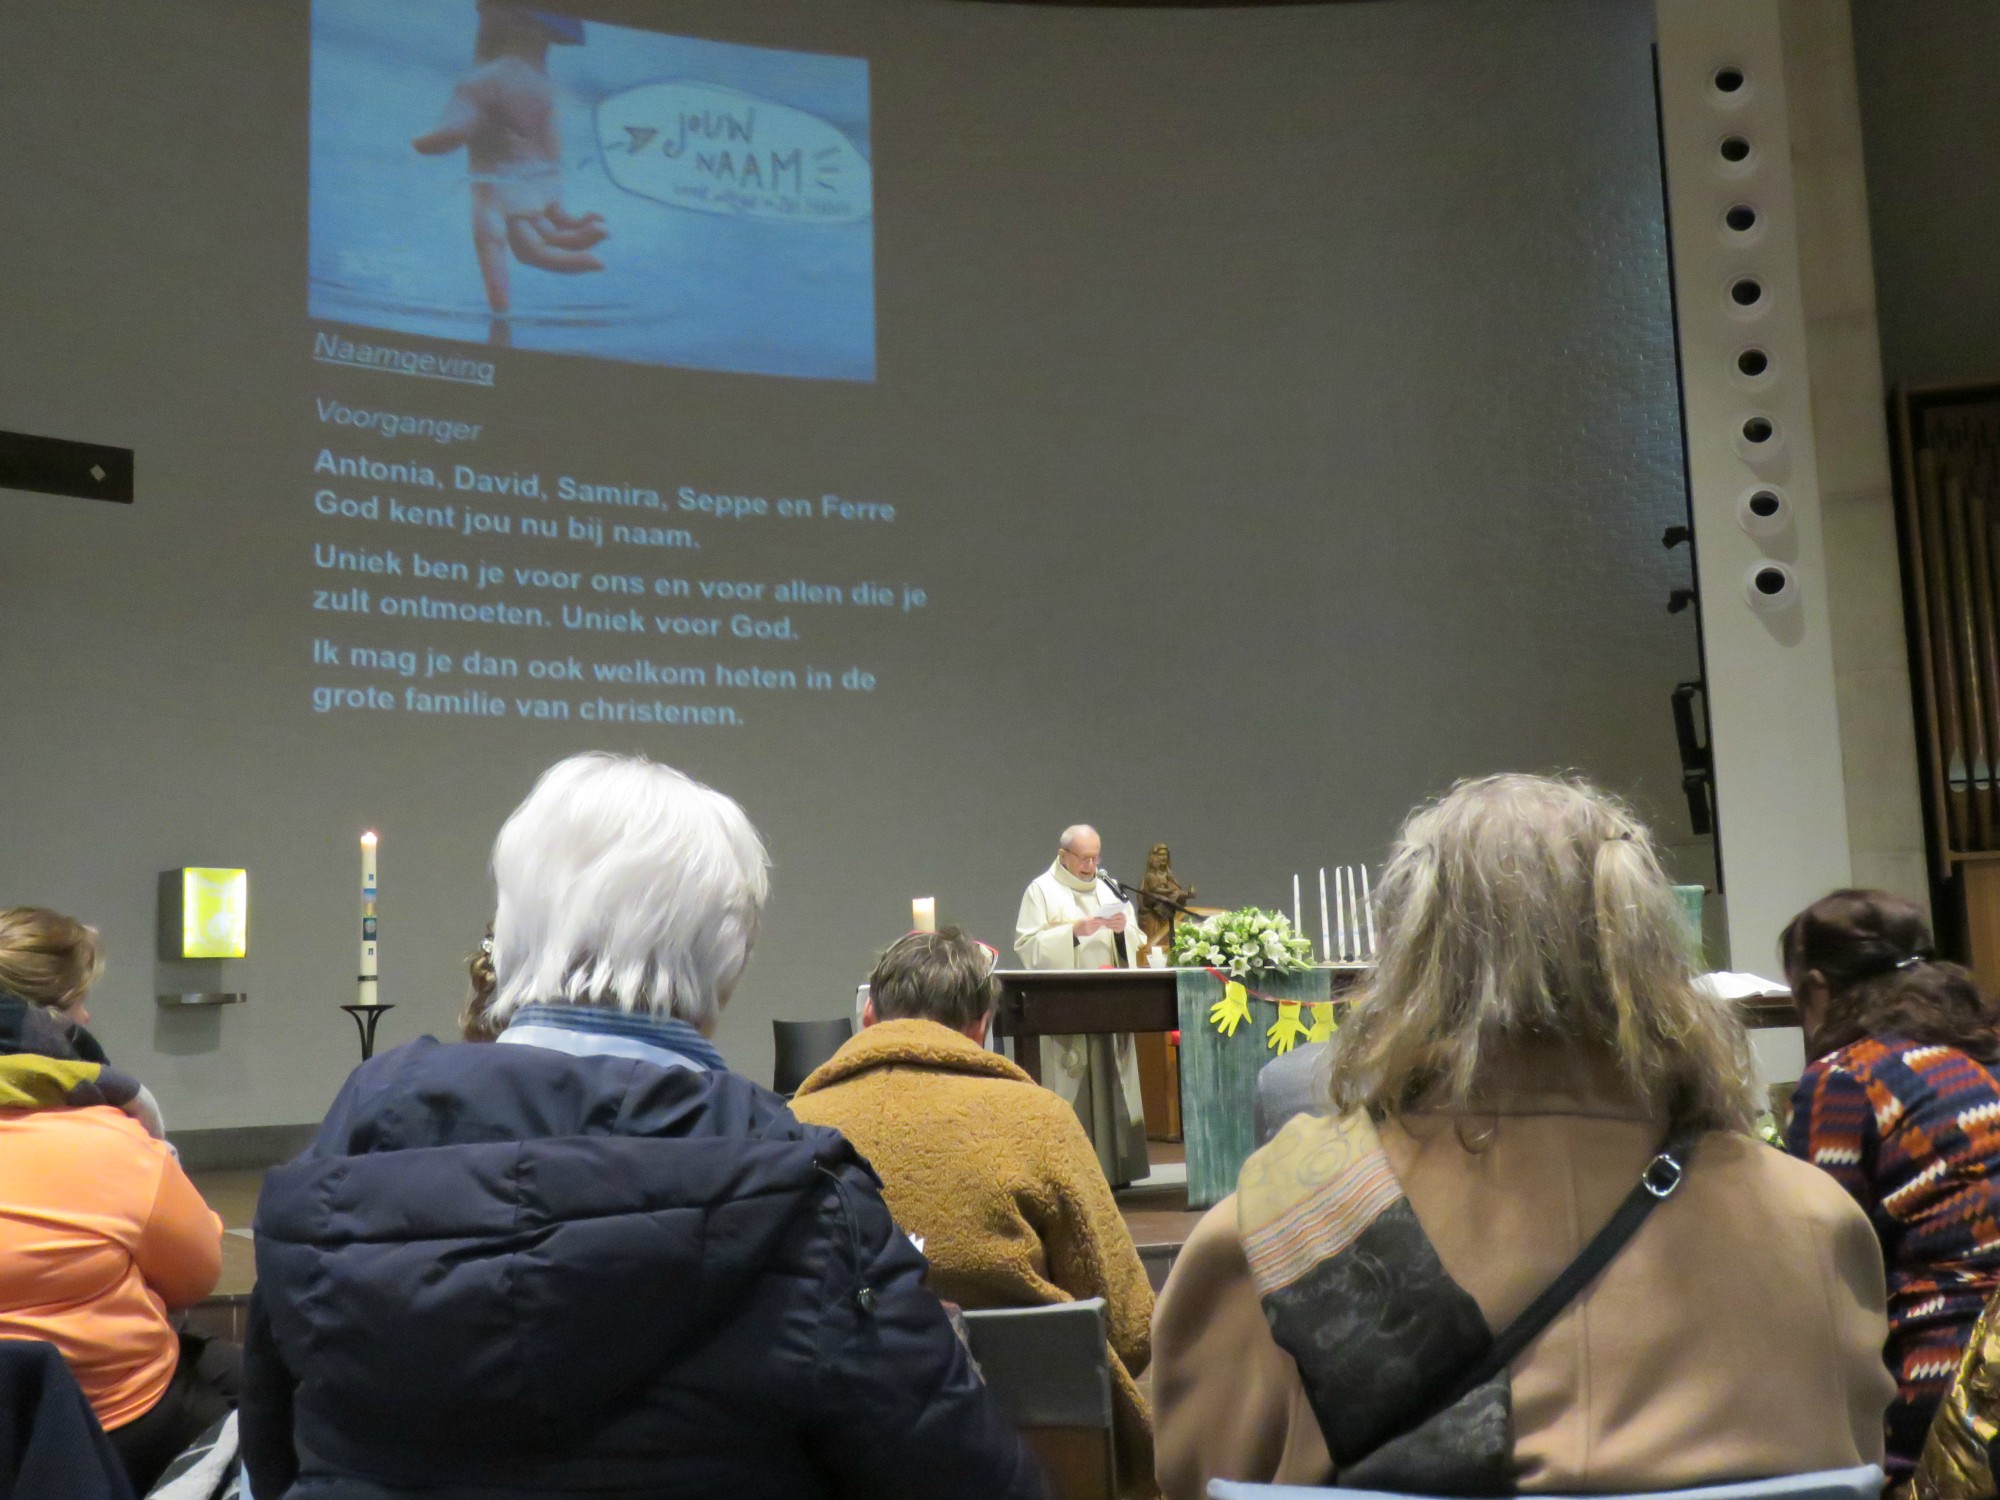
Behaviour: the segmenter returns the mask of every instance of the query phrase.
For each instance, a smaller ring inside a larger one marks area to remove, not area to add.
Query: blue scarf
[[[727,1061],[706,1037],[690,1024],[675,1017],[617,1010],[595,1005],[533,1002],[518,1008],[498,1040],[504,1043],[536,1045],[577,1055],[612,1055],[634,1057],[668,1067],[685,1067],[700,1071],[727,1071]]]

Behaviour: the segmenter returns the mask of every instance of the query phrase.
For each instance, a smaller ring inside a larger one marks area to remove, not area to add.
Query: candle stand
[[[362,1004],[351,1003],[340,1006],[353,1018],[360,1036],[361,1061],[365,1062],[372,1058],[375,1048],[376,1029],[384,1012],[396,1007],[391,1003]]]

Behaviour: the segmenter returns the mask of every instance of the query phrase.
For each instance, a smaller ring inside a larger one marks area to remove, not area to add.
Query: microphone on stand
[[[1097,879],[1108,885],[1121,905],[1132,895],[1136,893],[1108,872],[1100,868],[1097,873]],[[1130,963],[1127,935],[1123,932],[1114,933],[1114,943],[1121,968],[1128,967]]]

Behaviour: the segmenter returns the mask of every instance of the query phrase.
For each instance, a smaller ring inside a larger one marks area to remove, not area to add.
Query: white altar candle
[[[1335,957],[1336,961],[1345,961],[1347,957],[1346,946],[1347,933],[1344,905],[1344,890],[1341,878],[1342,870],[1336,866],[1334,887],[1335,905],[1335,930],[1339,937],[1339,949]]]
[[[1299,875],[1295,872],[1293,879],[1293,932],[1303,932],[1301,916],[1301,891]]]
[[[912,899],[912,920],[913,930],[920,932],[936,932],[936,901],[934,897],[925,896]]]
[[[362,835],[360,841],[361,867],[361,931],[358,979],[358,1004],[373,1006],[378,1004],[378,836],[371,831]]]
[[[1319,893],[1321,909],[1321,961],[1330,964],[1333,960],[1329,929],[1329,912],[1327,890],[1326,872],[1324,867],[1319,868]]]
[[[1376,954],[1376,937],[1373,918],[1368,868],[1364,865],[1361,869],[1361,884],[1362,902],[1366,923],[1368,953],[1372,959]]]
[[[1357,961],[1364,959],[1359,891],[1355,873],[1356,867],[1342,867],[1346,883],[1350,928],[1348,944]]]

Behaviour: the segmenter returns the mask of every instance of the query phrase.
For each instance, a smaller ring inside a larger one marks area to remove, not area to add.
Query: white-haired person
[[[1691,945],[1647,832],[1616,800],[1577,782],[1513,775],[1467,782],[1406,820],[1378,889],[1381,963],[1333,1040],[1328,1116],[1297,1116],[1245,1163],[1236,1191],[1201,1220],[1172,1271],[1154,1321],[1157,1468],[1167,1500],[1195,1500],[1214,1477],[1444,1494],[1644,1492],[1882,1462],[1882,1413],[1894,1391],[1880,1357],[1886,1331],[1883,1264],[1865,1215],[1830,1179],[1753,1138],[1754,1071],[1741,1023],[1695,987]]]
[[[777,1097],[731,1072],[708,1039],[748,960],[768,888],[761,839],[735,802],[663,765],[587,754],[551,767],[501,830],[493,852],[496,1045],[450,1047],[425,1038],[376,1057],[351,1075],[306,1154],[267,1176],[256,1216],[258,1280],[249,1323],[240,1435],[257,1500],[439,1496],[859,1497],[1040,1496],[1042,1483],[979,1380],[868,1168],[836,1132],[798,1124]]]

